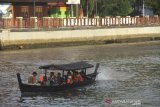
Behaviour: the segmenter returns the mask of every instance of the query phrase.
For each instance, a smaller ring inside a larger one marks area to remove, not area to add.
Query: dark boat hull
[[[26,84],[22,83],[21,79],[20,74],[17,74],[17,76],[19,84],[20,90],[22,93],[25,92],[53,92],[62,91],[75,88],[80,87],[86,86],[90,84],[92,84],[96,81],[95,80],[96,75],[91,74],[87,76],[84,82],[80,82],[75,84],[74,83],[70,85],[64,84],[65,85],[50,86],[33,85]]]
[[[98,73],[97,71],[99,67],[99,63],[97,63],[95,69],[94,73],[88,74],[87,76],[86,74],[83,82],[75,83],[74,83],[70,85],[64,84],[65,85],[49,86],[33,85],[26,84],[22,83],[22,81],[19,73],[17,73],[17,77],[20,89],[20,90],[22,93],[25,92],[54,92],[66,90],[75,88],[85,86],[91,84],[95,82],[95,79]],[[59,66],[54,65],[54,67],[61,68],[63,71],[65,67],[65,71],[66,70],[70,69],[70,71],[72,67],[72,70],[80,69],[84,69],[92,67],[92,65],[88,64],[85,62],[76,62],[78,63],[74,63],[67,65],[62,65],[64,66],[60,65]],[[48,67],[52,68],[53,65],[48,65],[50,66],[45,66],[44,70],[45,69],[49,68],[48,69],[50,68]]]

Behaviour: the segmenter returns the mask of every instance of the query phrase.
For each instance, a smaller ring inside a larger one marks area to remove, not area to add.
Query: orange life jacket
[[[40,75],[40,82],[43,82],[44,80],[44,76],[42,75]]]
[[[68,84],[72,84],[73,83],[73,79],[72,76],[68,76],[66,83]]]
[[[71,84],[71,80],[68,78],[66,83],[69,84]]]

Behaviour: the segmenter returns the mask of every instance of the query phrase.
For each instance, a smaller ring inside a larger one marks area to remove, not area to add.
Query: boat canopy
[[[78,62],[66,64],[54,65],[54,64],[42,66],[38,67],[41,69],[55,70],[71,71],[77,70],[90,68],[95,67],[93,65],[88,63],[84,61],[80,61],[82,62]]]

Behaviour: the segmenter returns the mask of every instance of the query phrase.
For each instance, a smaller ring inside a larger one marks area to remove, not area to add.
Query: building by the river
[[[0,3],[11,3],[10,7],[7,10],[8,13],[11,13],[13,18],[20,17],[26,18],[33,17],[38,17],[38,18],[51,16],[52,17],[65,17],[69,16],[70,9],[70,5],[68,5],[66,4],[67,0],[0,0]]]

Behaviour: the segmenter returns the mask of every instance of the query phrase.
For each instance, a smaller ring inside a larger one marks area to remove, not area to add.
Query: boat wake
[[[98,71],[100,71],[96,78],[97,82],[98,81],[104,80],[102,81],[107,80],[125,80],[132,77],[133,75],[134,77],[134,73],[130,72],[126,72],[120,71],[116,69],[117,70],[113,69],[112,69],[108,67],[103,68],[101,67],[102,68]]]
[[[102,68],[98,71],[100,71],[96,78],[97,81],[104,80],[110,80],[114,78],[112,78],[113,70],[109,68],[105,68],[105,69]]]

